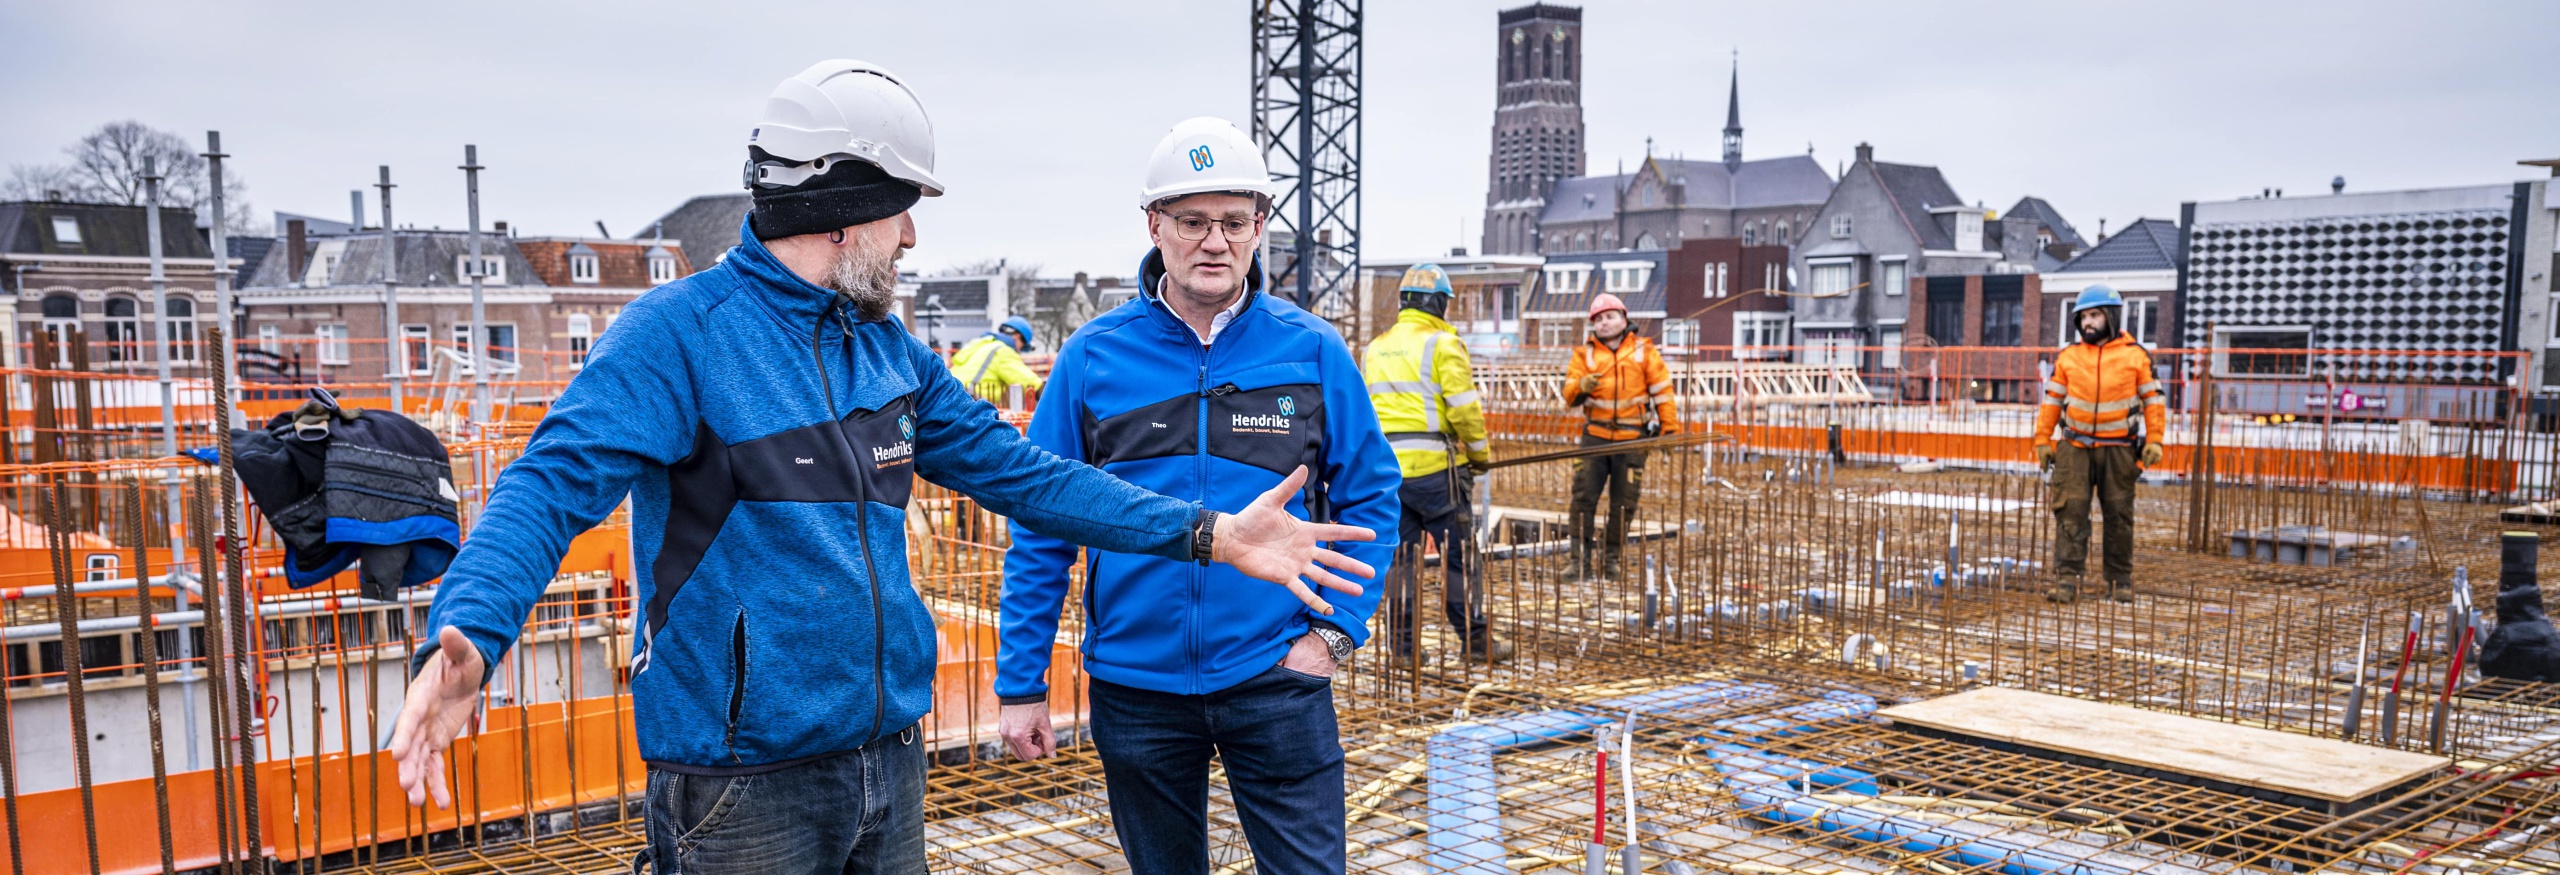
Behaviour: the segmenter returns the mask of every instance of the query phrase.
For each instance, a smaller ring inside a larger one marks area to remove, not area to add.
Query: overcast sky
[[[909,78],[938,126],[938,172],[951,194],[919,206],[918,269],[1001,256],[1063,272],[1127,273],[1146,244],[1133,201],[1146,151],[1171,123],[1198,114],[1245,117],[1250,2],[738,2],[0,3],[0,164],[44,163],[98,123],[129,118],[196,137],[220,129],[256,208],[338,216],[380,163],[393,166],[401,222],[457,228],[464,219],[461,144],[481,147],[485,220],[509,220],[528,234],[632,234],[691,195],[736,190],[745,133],[771,84],[828,56],[873,59]],[[1585,5],[1585,99],[1592,172],[1641,158],[1648,135],[1662,153],[1717,154],[1730,52],[1739,49],[1748,157],[1812,152],[1833,169],[1863,140],[1885,161],[1939,165],[1960,195],[1999,210],[2024,193],[2046,196],[2085,233],[2143,216],[2175,218],[2179,202],[2253,195],[2266,186],[2310,196],[2342,174],[2352,191],[2488,183],[2538,176],[2515,160],[2560,156],[2560,2],[2509,2],[1755,2],[1596,0]],[[1468,0],[1369,0],[1366,61],[1366,251],[1375,258],[1477,245],[1492,108],[1496,10],[1514,4]]]

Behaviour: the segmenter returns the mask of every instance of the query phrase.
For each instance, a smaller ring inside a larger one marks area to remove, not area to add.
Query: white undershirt
[[[1204,347],[1212,345],[1215,339],[1231,321],[1241,313],[1250,297],[1250,293],[1240,293],[1234,303],[1214,315],[1206,334],[1202,335],[1195,330],[1195,335]],[[1157,296],[1159,305],[1163,306],[1188,328],[1190,323],[1182,319],[1181,314],[1163,299],[1161,279]]]

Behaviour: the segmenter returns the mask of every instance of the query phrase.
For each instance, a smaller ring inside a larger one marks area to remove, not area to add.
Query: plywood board
[[[2449,759],[2116,705],[1999,687],[1987,687],[1881,710],[1879,714],[1896,722],[1948,732],[2341,803],[2360,801],[2449,766]]]

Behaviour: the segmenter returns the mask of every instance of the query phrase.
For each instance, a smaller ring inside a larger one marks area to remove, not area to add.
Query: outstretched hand
[[[437,641],[439,652],[428,660],[410,684],[389,746],[396,762],[398,781],[411,805],[423,805],[431,793],[438,808],[451,808],[451,797],[444,783],[444,752],[474,715],[485,672],[480,652],[459,629],[447,625],[440,630]]]
[[[1285,586],[1313,611],[1330,616],[1335,609],[1312,591],[1307,581],[1350,595],[1361,595],[1363,588],[1334,574],[1336,570],[1367,578],[1375,577],[1373,567],[1319,544],[1331,541],[1373,541],[1376,533],[1356,526],[1310,523],[1287,512],[1286,502],[1301,489],[1308,476],[1307,468],[1300,466],[1281,482],[1238,513],[1218,516],[1212,549],[1212,560],[1228,564],[1249,576]]]

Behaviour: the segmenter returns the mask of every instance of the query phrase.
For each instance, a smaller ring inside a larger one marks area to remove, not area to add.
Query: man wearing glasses
[[[1254,257],[1273,188],[1255,145],[1228,121],[1201,117],[1177,124],[1155,149],[1140,202],[1155,249],[1141,262],[1142,297],[1094,319],[1064,343],[1028,432],[1038,445],[1165,494],[1219,503],[1275,487],[1295,493],[1287,509],[1307,519],[1365,527],[1380,534],[1377,542],[1334,545],[1350,558],[1384,570],[1391,560],[1401,478],[1396,458],[1377,426],[1361,371],[1336,331],[1322,320],[1263,292],[1264,276]],[[1211,757],[1220,759],[1258,869],[1268,873],[1341,873],[1345,868],[1343,760],[1332,702],[1331,677],[1341,661],[1365,639],[1378,596],[1322,591],[1322,611],[1248,587],[1228,569],[1089,548],[1082,652],[1090,677],[1090,733],[1103,762],[1113,820],[1130,869],[1147,873],[1207,873],[1207,806]],[[1072,544],[1016,526],[1006,562],[998,671],[1001,735],[1019,758],[1038,759],[1054,752],[1046,673],[1075,554]],[[1333,575],[1310,562],[1303,573],[1319,583]]]

